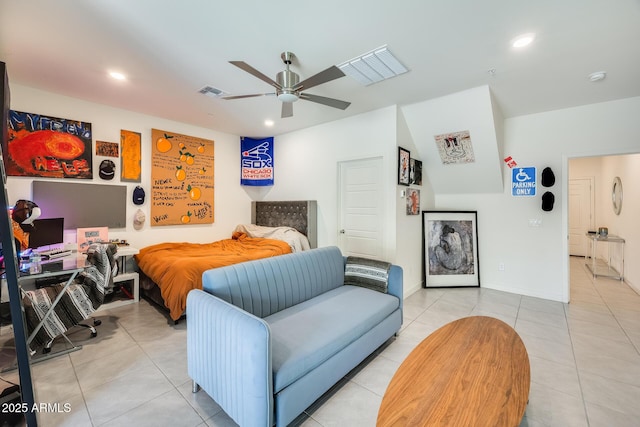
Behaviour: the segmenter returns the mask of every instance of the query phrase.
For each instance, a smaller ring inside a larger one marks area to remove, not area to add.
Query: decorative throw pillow
[[[391,266],[389,262],[381,261],[358,257],[348,256],[345,268],[345,277],[344,281],[345,285],[351,285],[363,287],[385,293],[387,293],[389,271]]]

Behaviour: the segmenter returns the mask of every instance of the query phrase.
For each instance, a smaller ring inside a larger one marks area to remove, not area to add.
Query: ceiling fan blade
[[[344,72],[334,65],[306,79],[294,86],[293,90],[298,90],[307,89],[336,79],[345,76]]]
[[[246,63],[242,61],[229,61],[230,63],[247,72],[269,84],[277,89],[283,89],[278,83]]]
[[[227,100],[255,97],[268,96],[275,95],[275,93],[264,93],[262,94],[251,94],[243,95],[227,96],[221,98]]]
[[[289,102],[283,102],[282,105],[282,109],[281,118],[285,118],[294,116],[293,115],[293,103]]]
[[[314,102],[328,106],[345,110],[352,103],[332,98],[323,97],[321,96],[304,93],[300,93],[299,97],[302,99]]]

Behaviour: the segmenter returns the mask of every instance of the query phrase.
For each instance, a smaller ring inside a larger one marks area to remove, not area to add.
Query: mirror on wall
[[[613,181],[612,192],[612,199],[613,209],[616,215],[619,215],[622,209],[623,193],[622,183],[620,177],[615,177]]]

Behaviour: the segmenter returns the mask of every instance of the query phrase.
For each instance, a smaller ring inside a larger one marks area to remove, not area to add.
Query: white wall
[[[598,217],[604,226],[608,227],[610,233],[625,238],[624,255],[625,259],[624,274],[625,280],[636,289],[640,291],[640,264],[636,261],[640,259],[640,226],[638,222],[640,218],[640,154],[625,156],[610,156],[603,158],[602,181],[596,200],[602,200],[598,203],[599,211]],[[616,176],[620,177],[623,188],[623,203],[621,212],[618,216],[613,212],[611,193],[613,180]],[[637,151],[640,152],[640,136],[637,140]]]
[[[405,200],[400,198],[400,190],[408,188],[397,184],[397,167],[398,145],[411,150],[415,147],[405,124],[399,121],[398,109],[393,106],[275,137],[275,155],[276,169],[275,184],[273,188],[253,192],[252,197],[273,200],[298,199],[315,199],[318,203],[318,246],[339,245],[338,178],[338,162],[377,157],[383,158],[384,169],[381,173],[384,185],[385,224],[383,228],[385,259],[403,267],[405,296],[420,288],[421,280],[421,216],[407,216],[405,210]],[[421,188],[421,203],[423,209],[433,204],[433,196],[427,175]]]
[[[436,208],[478,210],[480,274],[481,286],[561,301],[568,301],[567,202],[566,198],[568,158],[575,157],[639,152],[640,145],[640,96],[616,101],[505,119],[504,131],[504,155],[513,157],[520,166],[537,166],[539,173],[546,166],[551,167],[556,177],[556,184],[548,189],[554,193],[556,202],[552,212],[541,211],[541,195],[546,189],[540,187],[536,198],[515,198],[510,195],[510,171],[505,165],[503,177],[506,190],[501,194],[437,195]],[[529,227],[529,219],[542,220],[540,227]],[[498,263],[504,263],[505,271],[498,271]],[[639,212],[628,212],[637,218]]]
[[[404,282],[404,293],[408,296],[422,287],[423,277],[422,266],[423,262],[422,245],[422,213],[415,215],[406,215],[406,200],[400,197],[401,192],[409,187],[397,186],[397,192],[396,196],[398,201],[396,215],[396,225],[397,241],[396,261],[403,266]],[[419,152],[409,130],[403,114],[398,110],[397,142],[399,146],[409,150],[414,158],[423,161],[423,181],[422,186],[410,186],[420,190],[420,211],[433,209],[435,202],[435,196],[429,176],[426,172],[424,159]]]
[[[12,84],[12,109],[92,122],[95,140],[117,141],[121,128],[137,131],[143,135],[143,184],[149,195],[150,173],[148,165],[151,127],[215,140],[215,224],[203,226],[149,227],[148,220],[143,231],[135,231],[132,226],[112,232],[112,237],[125,238],[140,247],[163,241],[188,241],[199,242],[227,238],[238,223],[250,221],[250,199],[316,199],[319,207],[318,229],[320,246],[338,244],[337,181],[337,164],[341,161],[378,157],[384,158],[383,176],[386,206],[385,245],[386,258],[405,269],[405,296],[421,284],[421,220],[404,216],[397,184],[397,145],[412,147],[418,145],[398,116],[398,109],[394,106],[276,137],[276,180],[274,188],[248,189],[239,185],[239,137],[167,120],[103,106]],[[555,194],[556,202],[553,212],[543,212],[540,207],[543,187],[536,198],[515,198],[510,195],[510,170],[503,165],[504,192],[485,194],[432,195],[427,169],[423,170],[426,184],[422,188],[422,208],[478,210],[479,250],[481,286],[561,301],[568,301],[567,211],[566,194],[568,158],[640,152],[640,96],[611,102],[506,119],[500,156],[512,156],[521,166],[552,167],[556,176],[556,183],[550,190]],[[9,199],[30,198],[30,178],[9,178]],[[639,216],[630,199],[639,199],[628,183],[625,188],[624,221],[635,221]],[[131,223],[136,207],[130,200],[126,211]],[[639,254],[629,241],[627,260]],[[542,219],[541,227],[529,227],[529,219]],[[505,271],[498,271],[499,262],[505,265]],[[142,208],[149,215],[149,201]],[[610,230],[616,230],[617,224],[612,220]],[[623,177],[624,184],[633,178]],[[630,168],[637,170],[635,162]]]
[[[396,136],[396,107],[386,108],[275,137],[275,185],[264,194],[264,199],[277,200],[315,199],[318,203],[318,246],[338,245],[338,162],[377,157],[383,158],[384,168],[381,172],[385,184],[384,191],[386,224],[384,232],[384,251],[387,258],[395,258],[395,184],[397,180],[392,169],[397,155]]]
[[[94,179],[81,181],[97,184],[124,185],[128,186],[127,209],[128,224],[126,229],[110,229],[110,238],[126,239],[137,248],[164,241],[181,241],[202,242],[229,238],[237,223],[250,223],[250,198],[240,185],[240,168],[239,137],[164,119],[112,108],[22,86],[11,83],[11,109],[63,118],[92,122],[93,140],[119,142],[120,130],[125,129],[142,133],[142,185],[147,195],[145,203],[140,206],[148,218],[142,230],[136,231],[133,227],[133,215],[139,206],[134,205],[131,199],[133,188],[138,184],[130,183],[120,183],[118,174],[112,181],[105,181],[99,178],[96,169],[102,158],[96,156],[94,151]],[[151,132],[153,128],[214,140],[215,158],[215,220],[214,224],[182,226],[149,227],[150,198],[150,180]],[[23,177],[8,177],[8,197],[11,202],[21,198],[31,199],[31,178]],[[75,241],[75,233],[67,233],[65,241]],[[119,158],[116,162],[119,171]]]

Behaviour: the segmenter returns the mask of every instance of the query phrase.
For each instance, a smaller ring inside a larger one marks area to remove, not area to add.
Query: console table
[[[615,278],[622,281],[624,272],[624,246],[625,240],[619,236],[611,235],[604,236],[596,233],[587,233],[586,236],[589,242],[590,248],[585,256],[585,264],[592,274],[594,278],[598,276]],[[606,244],[606,261],[599,261],[597,257],[598,253],[598,247],[602,244]],[[613,266],[616,260],[618,269]]]

